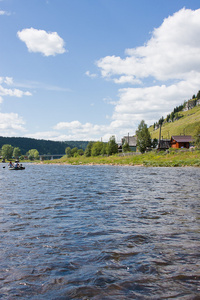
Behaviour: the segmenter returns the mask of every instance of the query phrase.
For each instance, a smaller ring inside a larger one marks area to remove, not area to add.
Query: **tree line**
[[[186,101],[182,104],[180,106],[176,106],[171,113],[167,115],[166,119],[165,120],[163,116],[153,125],[154,129],[158,127],[159,125],[163,126],[161,125],[165,122],[175,122],[173,121],[177,120],[182,117],[179,113],[179,112],[183,110],[186,105],[187,102],[190,101],[189,99],[188,101]],[[196,96],[195,93],[192,97],[193,100],[199,100],[200,98],[200,89],[197,94]]]
[[[5,144],[5,146],[4,144],[0,150],[0,155],[5,161],[5,159],[7,160],[18,159],[23,160],[24,158],[24,154],[23,156],[19,147],[14,147],[8,144]],[[30,149],[26,154],[29,160],[39,159],[39,153],[37,149]]]
[[[116,143],[115,136],[111,136],[108,142],[107,143],[99,141],[95,142],[91,141],[88,143],[86,148],[84,152],[83,149],[79,149],[76,147],[71,149],[70,147],[67,147],[65,150],[67,157],[76,157],[80,155],[83,155],[87,157],[93,156],[106,155],[111,155],[117,153],[118,153],[118,144]]]
[[[41,140],[29,138],[19,137],[4,137],[0,136],[0,147],[1,149],[3,145],[8,144],[15,148],[17,147],[20,148],[21,153],[22,155],[26,155],[29,150],[32,149],[37,149],[38,151],[41,155],[50,154],[64,154],[65,152],[66,147],[72,147],[70,148],[76,147],[80,149],[86,150],[85,149],[88,143],[88,141],[59,141]]]

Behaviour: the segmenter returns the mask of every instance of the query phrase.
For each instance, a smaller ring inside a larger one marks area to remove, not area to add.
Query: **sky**
[[[177,106],[188,100],[200,90],[200,0],[82,0],[0,0],[0,136],[11,137],[26,137],[58,141],[82,140],[91,141],[101,140],[105,142],[114,134],[118,142],[124,135],[134,135],[142,119],[149,126],[171,112]]]

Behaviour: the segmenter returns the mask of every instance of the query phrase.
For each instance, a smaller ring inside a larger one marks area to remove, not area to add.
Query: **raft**
[[[12,170],[24,170],[26,168],[24,167],[10,167],[7,169]]]

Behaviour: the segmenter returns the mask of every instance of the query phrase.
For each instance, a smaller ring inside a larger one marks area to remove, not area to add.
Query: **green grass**
[[[105,157],[100,156],[98,157],[86,157],[82,156],[73,158],[68,158],[65,156],[60,159],[48,161],[43,161],[44,164],[58,164],[81,165],[124,165],[135,166],[140,165],[150,167],[176,167],[191,166],[200,167],[200,150],[191,151],[189,150],[180,150],[176,151],[174,150],[170,150],[169,153],[165,152],[157,152],[153,151],[144,154],[127,156],[120,156],[116,155]]]
[[[161,135],[164,139],[170,139],[172,135],[190,135],[194,136],[197,129],[200,124],[200,106],[197,106],[192,109],[188,111],[182,112],[184,111],[179,112],[179,115],[184,115],[179,120],[169,123],[167,123],[163,124],[162,128]],[[159,139],[159,129],[158,129],[154,131],[153,127],[152,125],[149,129],[151,136],[152,139],[155,138]]]

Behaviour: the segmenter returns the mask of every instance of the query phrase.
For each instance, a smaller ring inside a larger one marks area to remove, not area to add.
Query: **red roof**
[[[180,135],[178,136],[172,136],[172,139],[179,143],[182,142],[189,142],[193,141],[192,136],[190,135]]]

